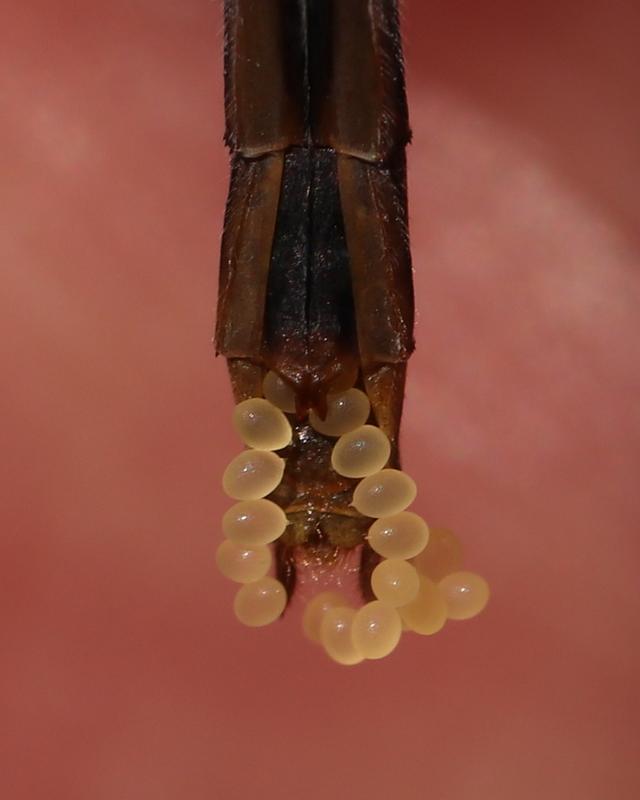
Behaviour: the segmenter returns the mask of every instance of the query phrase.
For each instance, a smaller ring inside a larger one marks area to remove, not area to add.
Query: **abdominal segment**
[[[295,147],[285,154],[280,198],[270,259],[265,306],[262,361],[293,387],[299,414],[315,407],[324,417],[327,392],[334,388],[347,388],[355,381],[359,358],[350,263],[338,190],[336,153],[330,149]]]

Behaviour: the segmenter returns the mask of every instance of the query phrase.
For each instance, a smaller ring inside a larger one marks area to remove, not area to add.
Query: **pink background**
[[[231,400],[225,369],[211,349],[220,227],[227,182],[227,156],[222,146],[221,9],[210,0],[120,0],[98,3],[4,0],[0,72],[0,163],[2,510],[0,576],[3,797],[13,800],[207,800],[211,798],[342,797],[465,800],[628,800],[639,797],[638,730],[639,316],[640,299],[638,5],[620,0],[513,3],[407,1],[404,18],[414,142],[410,152],[411,221],[419,312],[418,350],[412,361],[404,430],[405,467],[419,480],[418,509],[432,522],[453,526],[466,544],[467,564],[488,576],[495,594],[483,618],[450,626],[434,639],[405,638],[392,658],[351,669],[335,667],[301,638],[296,617],[258,632],[241,628],[231,616],[232,586],[217,575],[212,562],[224,500],[219,475],[239,446],[229,428]]]

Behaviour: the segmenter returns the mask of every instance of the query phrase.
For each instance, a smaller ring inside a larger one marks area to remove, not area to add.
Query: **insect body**
[[[403,511],[415,495],[415,484],[400,471],[398,444],[407,361],[413,349],[413,285],[407,229],[405,146],[410,140],[396,0],[225,0],[225,75],[226,141],[232,156],[231,179],[222,245],[216,337],[216,351],[226,357],[238,411],[237,424],[250,445],[250,428],[291,431],[283,440],[239,458],[226,473],[228,494],[252,501],[266,496],[286,515],[285,527],[274,540],[278,588],[270,617],[282,608],[295,589],[297,555],[303,551],[329,563],[341,550],[361,549],[360,583],[364,600],[377,604],[372,572],[382,557],[366,537],[374,519]],[[238,488],[255,475],[271,476],[258,491]],[[400,631],[399,614],[375,609],[390,618],[391,641]],[[251,590],[245,586],[242,598],[251,606]],[[375,498],[392,498],[378,507],[370,503]]]

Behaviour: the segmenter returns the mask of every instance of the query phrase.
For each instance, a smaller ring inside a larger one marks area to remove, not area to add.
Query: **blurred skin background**
[[[420,485],[416,509],[432,523],[453,527],[465,545],[466,565],[488,577],[494,594],[484,615],[429,638],[405,637],[391,658],[348,669],[334,665],[302,638],[296,615],[265,630],[244,630],[232,617],[233,586],[216,574],[213,557],[226,500],[219,487],[221,472],[240,446],[229,426],[232,403],[224,362],[214,359],[211,343],[228,160],[223,144],[221,3],[204,0],[117,0],[108,4],[5,0],[0,72],[1,465],[0,606],[3,627],[0,666],[2,796],[12,800],[196,800],[253,797],[381,797],[493,800],[638,798],[638,551],[640,440],[638,335],[640,290],[638,40],[640,13],[635,2],[583,0],[535,3],[405,0],[403,18],[414,145],[409,150],[410,215],[418,309],[417,351],[411,362],[404,425],[404,466]]]

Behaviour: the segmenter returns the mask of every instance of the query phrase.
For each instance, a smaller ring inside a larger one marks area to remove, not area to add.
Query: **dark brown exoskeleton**
[[[355,481],[336,474],[329,463],[333,441],[315,431],[305,419],[311,407],[324,417],[327,394],[355,382],[371,399],[372,421],[388,435],[392,448],[390,466],[398,466],[398,440],[407,360],[413,349],[413,285],[407,230],[405,147],[410,140],[396,0],[225,0],[225,72],[226,142],[232,154],[231,179],[222,244],[216,336],[217,352],[226,356],[236,402],[261,395],[265,372],[273,370],[295,390],[297,413],[292,416],[293,443],[280,454],[287,460],[283,481],[270,498],[283,507],[291,523],[276,545],[277,572],[290,597],[295,585],[295,552],[301,548],[321,559],[330,560],[341,550],[362,546],[360,585],[366,600],[371,597],[369,576],[378,559],[364,539],[370,522],[349,505]]]

